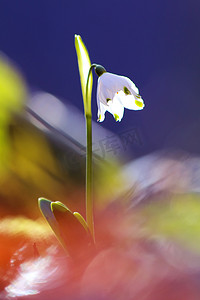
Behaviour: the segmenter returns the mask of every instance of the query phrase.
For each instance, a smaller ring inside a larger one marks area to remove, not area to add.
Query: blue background
[[[74,45],[74,34],[80,34],[88,49],[92,62],[101,64],[110,72],[130,77],[138,87],[146,105],[145,110],[137,112],[126,110],[121,123],[116,123],[110,114],[106,113],[106,119],[101,125],[117,133],[134,128],[138,129],[143,145],[136,151],[136,155],[143,155],[159,149],[180,149],[195,153],[200,153],[199,133],[200,129],[200,109],[199,90],[200,68],[200,1],[196,0],[169,1],[155,0],[122,1],[116,0],[89,1],[47,0],[20,0],[16,1],[6,0],[0,0],[0,50],[10,57],[20,68],[25,76],[30,87],[41,89],[62,98],[83,110],[76,55]],[[95,75],[93,94],[93,119],[96,120],[97,111],[96,102],[96,79]]]

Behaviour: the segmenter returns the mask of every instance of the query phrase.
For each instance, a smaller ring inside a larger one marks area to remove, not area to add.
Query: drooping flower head
[[[105,117],[105,112],[107,111],[111,113],[114,117],[116,121],[121,121],[124,113],[124,108],[132,110],[140,110],[144,108],[144,104],[143,100],[139,94],[139,90],[131,80],[125,76],[121,76],[106,72],[105,68],[99,65],[98,64],[95,68],[95,73],[99,76],[98,81],[97,94],[98,116],[98,121],[100,122],[104,121]]]

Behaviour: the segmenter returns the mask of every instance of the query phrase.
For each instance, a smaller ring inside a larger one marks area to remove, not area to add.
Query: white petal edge
[[[106,107],[103,103],[99,102],[98,109],[98,120],[96,121],[101,122],[103,122],[105,118],[105,113],[107,109],[107,105]]]
[[[122,90],[125,86],[133,91],[133,94],[138,94],[139,92],[138,88],[135,85],[131,80],[127,77],[106,72],[99,77],[99,82],[101,82],[101,88],[106,89],[114,90],[116,92]]]
[[[133,95],[125,95],[123,91],[120,91],[118,94],[119,100],[124,107],[130,110],[142,110],[144,107],[144,103],[141,97],[140,99],[137,98]],[[140,102],[142,105],[142,107],[138,106],[136,103],[136,101]]]
[[[107,111],[114,115],[115,120],[120,122],[123,117],[124,113],[124,106],[121,104],[118,94],[116,94],[113,99],[114,100],[112,100],[108,102],[108,106]]]

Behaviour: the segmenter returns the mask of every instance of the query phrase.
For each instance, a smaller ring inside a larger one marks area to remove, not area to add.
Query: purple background
[[[143,155],[155,150],[173,148],[185,150],[195,153],[200,153],[199,133],[200,129],[200,102],[199,95],[200,63],[200,2],[196,0],[178,0],[172,1],[152,0],[124,1],[114,0],[91,1],[45,0],[0,0],[0,50],[9,56],[22,70],[30,87],[41,89],[60,97],[83,109],[76,55],[74,45],[74,34],[80,34],[88,49],[92,61],[103,65],[108,71],[130,77],[138,87],[146,105],[142,112],[126,111],[121,123],[116,123],[110,114],[106,113],[106,119],[101,125],[118,133],[134,128],[138,129],[143,145],[137,149],[133,146],[133,152],[137,155]],[[97,112],[96,101],[96,79],[95,75],[93,94],[93,118],[95,121]]]

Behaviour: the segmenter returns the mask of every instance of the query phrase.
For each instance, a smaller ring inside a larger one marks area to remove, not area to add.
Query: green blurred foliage
[[[43,131],[34,126],[27,117],[26,108],[26,104],[28,97],[28,90],[25,81],[19,71],[3,56],[0,59],[0,204],[1,208],[0,212],[0,216],[16,213],[25,214],[32,216],[39,214],[37,206],[37,198],[43,195],[47,197],[55,196],[55,200],[61,200],[64,195],[64,183],[62,171],[59,167],[58,160],[54,152],[48,138]]]
[[[152,201],[143,207],[142,212],[143,216],[145,216],[145,225],[147,229],[151,236],[160,237],[164,237],[170,240],[178,243],[186,248],[195,252],[200,253],[200,196],[196,194],[183,194],[179,195],[174,195],[167,198],[160,199],[157,201]]]
[[[6,58],[2,56],[0,59],[0,176],[1,172],[5,171],[5,167],[10,153],[10,149],[8,132],[8,128],[11,118],[13,114],[19,112],[23,108],[25,101],[27,97],[27,92],[25,84],[23,79],[19,72],[16,70]]]
[[[0,120],[5,119],[5,117],[4,113],[7,114],[11,112],[19,111],[23,106],[27,97],[27,92],[24,80],[20,74],[5,58],[1,57],[0,58],[0,103],[1,109]]]

